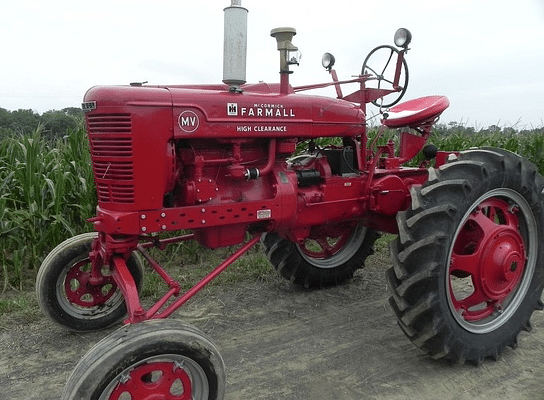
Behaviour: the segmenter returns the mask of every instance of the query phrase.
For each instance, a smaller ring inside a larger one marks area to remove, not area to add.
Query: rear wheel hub
[[[501,313],[508,305],[513,294],[519,287],[525,272],[527,261],[524,239],[520,231],[519,207],[510,205],[513,203],[498,197],[489,197],[481,202],[466,218],[456,237],[451,257],[449,284],[451,304],[460,318],[468,323],[481,323]]]
[[[523,273],[525,261],[523,246],[523,241],[518,232],[513,229],[506,228],[497,234],[484,246],[479,276],[476,277],[480,282],[484,291],[490,300],[500,301],[507,297],[517,285]]]

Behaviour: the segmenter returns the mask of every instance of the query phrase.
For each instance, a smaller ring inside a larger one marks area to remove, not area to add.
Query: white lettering
[[[195,132],[199,126],[199,119],[197,114],[191,110],[185,110],[181,112],[178,118],[178,125],[184,132],[189,133]]]
[[[256,103],[252,106],[255,108],[282,108],[284,107],[283,104],[258,104]]]
[[[255,132],[285,132],[287,131],[286,126],[255,126],[254,129]]]
[[[265,103],[261,104],[255,103],[249,107],[238,107],[238,103],[227,103],[227,115],[231,116],[254,117],[283,118],[291,118],[295,117],[295,113],[293,108],[286,108],[281,104],[269,104]]]
[[[194,126],[196,123],[196,117],[182,117],[181,120],[181,126]]]

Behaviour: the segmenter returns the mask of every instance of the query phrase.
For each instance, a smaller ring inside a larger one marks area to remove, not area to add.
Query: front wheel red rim
[[[82,254],[69,264],[58,278],[56,285],[56,293],[59,304],[63,311],[67,314],[74,317],[92,319],[99,318],[113,310],[117,309],[124,301],[123,297],[107,266],[101,269],[98,279],[93,280],[92,273],[92,264],[87,254]]]
[[[537,225],[529,204],[519,193],[509,189],[501,188],[489,192],[476,201],[471,209],[464,216],[454,236],[453,245],[450,252],[447,279],[447,294],[451,311],[458,323],[467,330],[476,333],[486,333],[497,328],[506,322],[518,308],[526,294],[536,263]]]
[[[67,273],[64,284],[67,300],[71,303],[84,308],[101,306],[109,300],[115,293],[117,289],[117,285],[115,282],[111,273],[105,273],[104,269],[100,271],[100,278],[98,282],[92,282],[92,266],[89,259],[87,258],[73,265]]]
[[[203,400],[209,398],[209,389],[207,376],[198,363],[190,358],[180,355],[161,355],[149,358],[130,366],[115,377],[104,391],[99,400],[117,400],[130,399],[153,400]]]

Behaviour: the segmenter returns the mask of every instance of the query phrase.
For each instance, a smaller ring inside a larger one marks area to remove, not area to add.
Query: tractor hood
[[[110,87],[98,86],[91,89],[85,95],[83,107],[86,111],[109,112],[148,113],[157,108],[172,108],[172,123],[175,138],[198,138],[267,137],[271,136],[307,138],[329,136],[354,136],[362,133],[365,119],[363,111],[356,105],[347,101],[318,96],[295,94],[291,88],[288,94],[280,93],[280,84],[259,83],[242,85],[239,92],[232,92],[227,84],[207,85],[154,86],[116,86]]]

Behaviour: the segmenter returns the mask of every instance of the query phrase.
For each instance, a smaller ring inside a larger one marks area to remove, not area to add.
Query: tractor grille
[[[134,180],[131,114],[97,114],[87,116],[87,121],[93,167],[98,194],[98,200],[102,203],[134,203]]]

